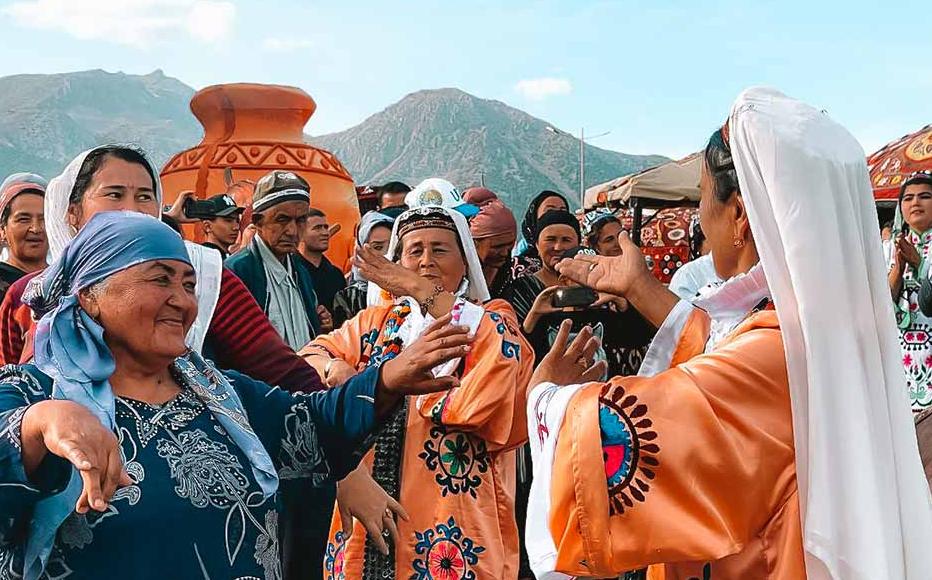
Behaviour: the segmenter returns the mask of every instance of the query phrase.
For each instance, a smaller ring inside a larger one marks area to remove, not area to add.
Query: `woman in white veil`
[[[925,545],[932,534],[932,504],[917,452],[864,155],[856,140],[823,112],[769,89],[755,88],[741,93],[723,130],[716,132],[705,151],[700,212],[722,287],[691,305],[678,300],[653,280],[627,239],[619,258],[585,257],[560,264],[561,273],[602,291],[625,295],[649,320],[663,322],[639,377],[614,378],[608,383],[575,384],[588,363],[579,345],[556,345],[532,378],[528,410],[534,448],[538,533],[528,547],[539,578],[568,574],[601,577],[656,564],[671,578],[932,579],[932,560]]]

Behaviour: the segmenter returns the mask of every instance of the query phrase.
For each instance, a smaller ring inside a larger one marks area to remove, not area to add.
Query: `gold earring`
[[[744,240],[736,237],[733,241],[733,243],[734,247],[743,247],[745,243]]]

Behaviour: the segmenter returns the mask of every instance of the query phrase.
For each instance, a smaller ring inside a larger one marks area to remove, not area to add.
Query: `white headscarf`
[[[932,501],[919,458],[889,290],[864,152],[853,136],[819,110],[765,87],[745,90],[733,105],[730,120],[730,147],[757,250],[775,304],[785,346],[794,425],[797,472],[808,578],[844,580],[892,579],[925,580],[932,578],[932,560],[927,545],[932,533]]]
[[[413,217],[433,212],[443,213],[453,221],[462,247],[467,268],[466,279],[456,294],[478,304],[482,304],[490,299],[490,294],[484,277],[476,248],[470,233],[469,227],[465,217],[457,211],[436,205],[425,205],[405,211],[395,220],[386,257],[390,260],[396,261],[401,247],[398,232],[400,226]],[[384,300],[383,290],[371,282],[368,287],[367,302],[369,306],[382,304]]]
[[[71,195],[76,179],[87,156],[95,151],[112,145],[104,145],[84,151],[68,164],[62,174],[54,178],[49,182],[44,199],[45,222],[49,245],[49,262],[56,261],[77,232],[68,222],[68,211]],[[187,345],[193,350],[200,353],[218,300],[222,273],[222,256],[215,250],[186,241],[186,246],[197,275],[196,295],[198,302],[198,315],[186,338]],[[154,181],[154,192],[160,218],[163,200],[158,168],[151,161],[145,153],[136,149],[142,156]]]

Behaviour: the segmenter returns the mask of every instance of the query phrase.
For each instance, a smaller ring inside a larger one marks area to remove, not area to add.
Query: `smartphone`
[[[206,219],[214,217],[213,213],[214,209],[214,205],[211,201],[205,200],[199,200],[192,198],[187,198],[184,203],[183,208],[184,215],[189,218],[199,218]]]
[[[590,306],[598,300],[598,296],[596,292],[590,288],[579,286],[559,288],[552,296],[552,306],[556,308],[577,307],[586,307]]]

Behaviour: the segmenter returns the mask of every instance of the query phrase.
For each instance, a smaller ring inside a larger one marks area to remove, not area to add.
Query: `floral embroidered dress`
[[[920,234],[910,228],[906,238],[915,246],[921,258],[919,271],[908,264],[905,268],[901,293],[895,304],[895,312],[900,334],[900,341],[909,397],[914,413],[918,413],[932,406],[932,320],[920,311],[918,303],[921,279],[927,275],[932,256],[932,229]],[[891,255],[889,266],[894,267],[894,256]]]
[[[59,529],[43,579],[100,579],[109,578],[282,580],[278,522],[280,510],[275,497],[264,499],[248,460],[205,404],[202,386],[218,379],[210,366],[205,373],[186,358],[179,358],[172,370],[183,390],[173,400],[158,406],[126,398],[116,397],[116,422],[125,468],[134,484],[118,490],[105,513],[71,514]],[[309,486],[340,478],[353,469],[374,440],[375,415],[372,403],[378,375],[373,369],[337,389],[296,396],[231,371],[225,373],[242,402],[253,430],[272,457],[281,480],[304,479]],[[64,459],[48,454],[31,479],[25,476],[20,450],[21,421],[29,405],[49,398],[52,382],[32,365],[3,367],[0,376],[0,579],[22,578],[23,546],[35,502],[64,489],[73,468]]]
[[[525,391],[533,366],[533,352],[518,331],[513,309],[500,299],[485,303],[471,352],[462,360],[457,373],[462,383],[450,392],[408,398],[406,406],[379,436],[373,451],[363,460],[383,489],[398,500],[410,516],[410,521],[396,521],[401,539],[394,544],[389,557],[382,557],[366,539],[366,531],[358,522],[348,543],[345,539],[337,512],[334,517],[324,566],[326,579],[388,578],[426,580],[516,579],[518,560],[518,539],[514,512],[515,456],[512,450],[526,441]],[[318,338],[304,351],[308,354],[326,352],[329,356],[342,359],[359,370],[375,367],[397,355],[404,348],[398,332],[412,311],[406,304],[369,307],[335,332]]]

